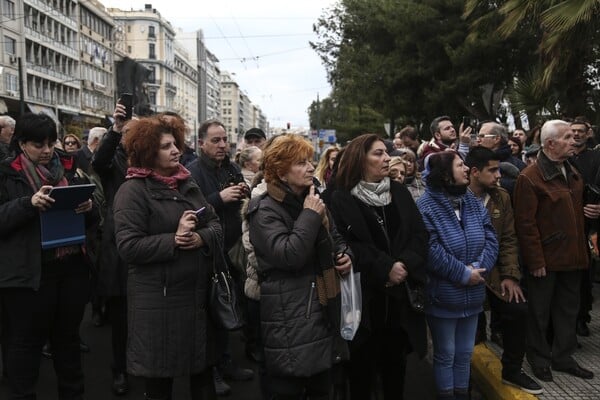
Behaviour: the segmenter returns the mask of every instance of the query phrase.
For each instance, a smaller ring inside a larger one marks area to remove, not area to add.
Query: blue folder
[[[55,203],[47,210],[40,213],[41,231],[41,243],[42,249],[47,249],[85,243],[85,219],[84,215],[75,213],[75,208],[80,204],[91,198],[93,192],[95,188],[95,184],[86,184],[60,187],[56,187],[52,189],[49,195],[55,199]]]

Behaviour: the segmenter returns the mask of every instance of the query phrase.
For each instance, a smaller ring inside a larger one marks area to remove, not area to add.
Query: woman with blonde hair
[[[256,174],[260,168],[262,153],[261,149],[255,146],[249,146],[241,151],[236,157],[236,161],[240,167],[242,174],[247,185],[251,187],[253,179]]]
[[[318,180],[320,184],[320,191],[324,190],[331,176],[334,164],[338,154],[340,150],[340,148],[334,145],[327,148],[320,157],[319,162],[316,168],[315,172],[315,176]]]
[[[415,203],[425,192],[425,186],[422,181],[420,172],[418,170],[417,160],[414,152],[408,149],[403,149],[402,159],[406,161],[406,174],[404,182],[412,196]]]
[[[406,177],[407,162],[399,156],[391,157],[389,164],[389,175],[390,179],[394,180],[400,183],[404,183],[405,175]]]

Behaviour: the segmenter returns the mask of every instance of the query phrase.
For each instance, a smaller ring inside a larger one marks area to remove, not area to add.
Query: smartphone
[[[205,211],[206,207],[203,207],[195,211],[196,218],[197,217],[199,217],[203,215]]]
[[[467,129],[466,128],[471,126],[471,118],[467,116],[463,116],[462,119],[462,123],[463,129]]]
[[[119,98],[118,103],[124,105],[126,110],[125,120],[129,120],[132,118],[133,110],[133,95],[130,93],[121,93]]]

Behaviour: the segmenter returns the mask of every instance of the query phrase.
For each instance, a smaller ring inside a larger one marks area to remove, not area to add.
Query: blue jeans
[[[431,333],[434,351],[433,358],[433,368],[438,392],[451,391],[455,389],[463,390],[467,390],[469,385],[470,369],[470,362],[473,350],[478,319],[478,315],[476,314],[471,316],[462,318],[440,318],[428,315],[427,320]]]

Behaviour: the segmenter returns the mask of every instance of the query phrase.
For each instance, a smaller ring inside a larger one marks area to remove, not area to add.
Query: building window
[[[14,91],[14,92],[18,91],[18,77],[19,76],[8,73],[6,73],[5,76],[5,86],[6,90]]]
[[[148,67],[149,71],[150,71],[148,77],[148,82],[151,83],[155,83],[156,81],[156,72],[155,67],[151,66],[153,67]]]
[[[149,58],[152,59],[156,59],[155,49],[155,45],[154,43],[150,43],[149,46]]]
[[[9,37],[5,36],[5,52],[12,55],[16,54],[16,40]]]
[[[131,33],[131,27],[129,24],[127,27],[127,33]]]
[[[132,47],[131,46],[127,46],[127,50],[129,54],[130,53],[132,52]]]
[[[12,20],[15,19],[15,4],[13,1],[9,0],[4,0],[4,5],[3,9],[4,13],[3,13],[5,17]]]
[[[153,38],[157,37],[155,35],[155,27],[153,26],[149,26],[148,30],[148,34],[149,38]]]

